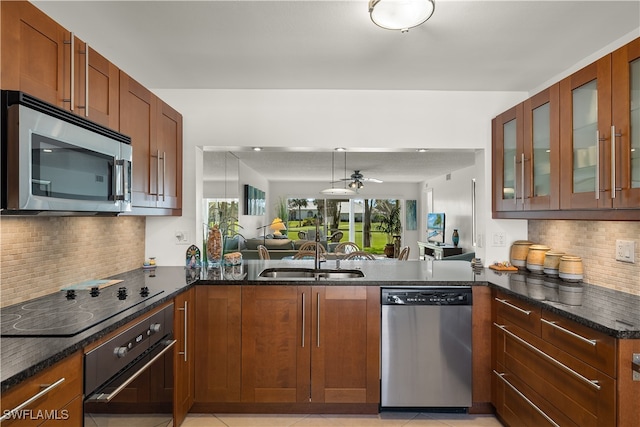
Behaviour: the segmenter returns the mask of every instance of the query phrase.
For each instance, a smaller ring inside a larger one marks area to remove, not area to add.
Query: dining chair
[[[293,257],[294,260],[307,259],[315,259],[315,251],[309,250],[299,250]]]
[[[314,251],[315,253],[316,242],[314,241],[310,241],[304,243],[300,246],[299,251]],[[319,245],[319,252],[321,253],[325,253],[326,251],[325,247],[321,244],[317,244]]]
[[[352,242],[341,242],[335,247],[334,252],[337,254],[346,254],[361,250],[356,243]]]
[[[298,238],[302,240],[307,240],[307,233],[304,231],[298,231]]]
[[[344,234],[342,231],[336,231],[329,237],[329,241],[334,243],[338,243],[343,238]]]
[[[344,260],[374,260],[376,259],[374,255],[368,252],[364,251],[355,251],[348,254],[344,257]]]
[[[397,259],[401,261],[404,260],[408,260],[409,255],[410,251],[410,247],[408,246],[406,246],[402,248],[399,254]]]
[[[257,247],[259,258],[262,260],[270,260],[270,255],[268,249],[263,245],[258,245]]]

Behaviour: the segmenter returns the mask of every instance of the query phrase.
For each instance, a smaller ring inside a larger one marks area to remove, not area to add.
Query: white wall
[[[490,207],[491,181],[489,174],[491,169],[491,119],[527,97],[527,93],[488,92],[386,91],[242,90],[153,90],[159,96],[184,115],[184,143],[183,216],[178,218],[148,217],[146,235],[146,256],[156,256],[160,265],[183,265],[186,247],[175,244],[175,230],[187,230],[195,243],[200,245],[200,209],[202,170],[196,163],[202,161],[202,153],[196,155],[202,146],[232,146],[241,147],[256,146],[325,148],[329,140],[332,147],[338,146],[368,148],[483,148],[484,179],[480,189],[483,198],[488,198],[483,208],[484,223],[478,224],[487,236],[495,229],[508,229],[510,234],[526,233],[526,221],[492,220]],[[246,179],[252,179],[249,171],[241,170],[241,182]],[[258,227],[259,217],[242,217]],[[276,199],[270,199],[269,190],[267,204],[271,207]],[[262,188],[260,182],[255,182],[255,187]],[[273,208],[266,213],[273,215]]]

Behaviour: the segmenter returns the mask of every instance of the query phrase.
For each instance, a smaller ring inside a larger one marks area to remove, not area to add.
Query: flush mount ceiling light
[[[369,0],[369,11],[371,19],[375,24],[382,28],[392,30],[399,30],[404,33],[410,29],[418,26],[427,21],[432,15],[435,9],[435,0]]]
[[[331,187],[320,191],[321,194],[328,195],[353,195],[356,193],[352,190],[347,188],[335,188],[334,185],[335,181],[334,176],[334,167],[335,151],[345,151],[345,177],[346,175],[346,150],[335,149],[332,153],[332,172]]]

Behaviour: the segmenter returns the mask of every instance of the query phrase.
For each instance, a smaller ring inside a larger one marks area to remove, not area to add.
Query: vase
[[[221,265],[223,254],[223,241],[222,234],[217,224],[214,224],[208,229],[206,245],[207,262],[208,266],[212,267],[216,267]]]
[[[457,247],[459,242],[459,234],[457,229],[454,229],[452,236],[452,241],[454,246]]]

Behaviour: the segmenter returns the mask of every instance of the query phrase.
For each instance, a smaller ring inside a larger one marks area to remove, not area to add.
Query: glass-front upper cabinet
[[[523,210],[523,180],[524,173],[522,169],[523,148],[523,122],[522,118],[523,110],[523,104],[518,105],[496,117],[493,121],[493,157],[492,161],[493,191],[493,211],[500,212],[519,211]]]
[[[560,81],[560,145],[561,149],[560,186],[560,209],[592,209],[612,207],[611,177],[612,171],[610,159],[611,151],[611,57],[607,56]]]
[[[557,84],[526,100],[523,107],[524,117],[523,153],[521,154],[520,163],[525,166],[521,169],[524,193],[524,210],[540,210],[559,209],[559,164],[560,160],[559,145],[559,85]]]
[[[613,89],[612,100],[613,110],[612,131],[616,135],[614,147],[612,151],[612,178],[615,191],[612,195],[613,199],[613,206],[617,208],[640,208],[640,38],[612,53],[612,71]]]

